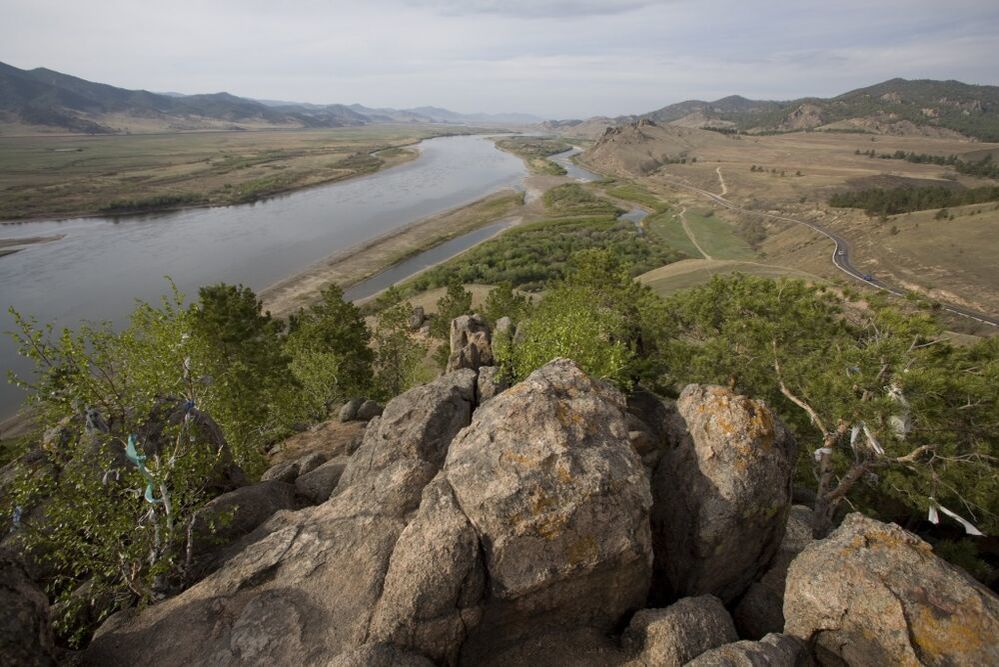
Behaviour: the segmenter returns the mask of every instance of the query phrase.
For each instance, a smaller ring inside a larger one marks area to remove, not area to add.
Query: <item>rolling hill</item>
[[[539,118],[523,114],[463,114],[435,107],[400,110],[387,108],[377,109],[358,105],[330,104],[326,105],[242,98],[223,92],[211,94],[186,95],[125,89],[90,81],[44,68],[24,70],[0,62],[0,125],[19,127],[23,131],[111,134],[129,132],[169,132],[173,131],[317,128],[355,126],[373,123],[395,123],[404,122],[468,124],[472,123],[523,124],[538,122]]]
[[[645,119],[661,124],[755,134],[781,133],[805,130],[861,132],[900,136],[968,137],[986,141],[999,141],[999,87],[967,84],[958,81],[908,80],[897,78],[871,86],[851,91],[832,98],[803,98],[786,101],[753,100],[735,95],[712,101],[690,100],[674,104],[640,115],[585,121],[589,126],[600,120],[603,126],[622,125]],[[568,131],[583,121],[560,121],[550,125],[553,131]]]

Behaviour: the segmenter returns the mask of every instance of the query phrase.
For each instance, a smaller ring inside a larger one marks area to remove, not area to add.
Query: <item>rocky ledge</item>
[[[791,508],[791,482],[796,447],[785,428],[764,403],[712,386],[689,385],[675,403],[645,393],[628,397],[583,373],[572,361],[555,360],[510,389],[494,384],[485,396],[480,383],[497,375],[470,362],[485,359],[477,339],[465,338],[454,371],[394,398],[363,430],[363,440],[324,446],[320,458],[308,453],[270,473],[267,480],[216,498],[220,507],[250,508],[222,549],[205,558],[205,577],[184,592],[142,610],[127,610],[110,617],[75,661],[79,664],[232,665],[715,665],[900,664],[967,665],[999,664],[999,604],[991,592],[937,557],[924,542],[900,529],[854,514],[824,541],[811,541],[806,508]],[[5,608],[18,610],[5,621],[4,640],[37,665],[52,662],[44,602],[12,560],[3,561]]]

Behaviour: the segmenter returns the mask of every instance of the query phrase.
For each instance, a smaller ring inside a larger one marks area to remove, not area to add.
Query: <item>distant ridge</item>
[[[967,84],[958,81],[910,80],[896,78],[875,85],[851,91],[832,98],[802,98],[786,101],[751,100],[734,94],[714,101],[690,100],[674,104],[640,115],[586,121],[592,139],[599,136],[599,127],[622,125],[646,118],[662,124],[756,134],[789,132],[806,130],[866,132],[876,134],[945,136],[963,136],[986,141],[999,141],[999,87]],[[578,134],[581,121],[553,121],[546,126],[553,131]]]
[[[330,104],[326,105],[243,98],[225,92],[191,95],[130,90],[90,81],[44,68],[24,70],[0,62],[0,125],[16,125],[43,130],[96,134],[207,130],[212,129],[237,130],[279,128],[316,128],[354,126],[386,122],[531,124],[542,119],[524,114],[463,114],[435,107],[423,107],[407,110],[375,109],[359,105]]]

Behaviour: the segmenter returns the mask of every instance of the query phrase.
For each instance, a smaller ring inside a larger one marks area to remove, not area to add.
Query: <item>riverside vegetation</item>
[[[33,453],[16,461],[17,481],[5,494],[8,512],[22,526],[13,536],[48,568],[50,593],[63,602],[57,626],[71,642],[85,639],[91,625],[78,626],[79,585],[86,581],[100,619],[121,606],[151,602],[190,583],[190,545],[200,508],[244,474],[255,478],[263,470],[266,451],[300,424],[324,419],[330,408],[353,396],[393,397],[426,379],[427,339],[413,334],[410,307],[395,287],[380,298],[373,330],[335,286],[326,290],[320,303],[291,317],[286,325],[263,311],[254,294],[246,288],[218,285],[202,289],[195,305],[176,293],[159,306],[139,305],[128,328],[119,333],[97,325],[57,334],[19,317],[21,351],[39,364],[37,380],[25,383],[47,432],[25,441]],[[593,247],[572,253],[534,304],[507,283],[492,290],[483,310],[490,322],[516,317],[516,336],[496,334],[495,355],[503,382],[520,382],[555,356],[571,357],[588,373],[629,392],[642,388],[670,396],[687,382],[721,382],[767,400],[807,450],[798,460],[798,482],[815,490],[813,530],[821,537],[833,527],[847,505],[884,519],[909,522],[938,504],[959,509],[985,533],[999,528],[995,469],[999,407],[999,338],[987,339],[971,347],[953,348],[930,317],[904,314],[875,299],[859,310],[844,296],[798,281],[732,276],[663,300],[634,280],[629,256]],[[445,323],[471,311],[471,300],[459,279],[451,278],[430,338],[447,339]],[[967,542],[942,532],[939,550],[984,577],[992,571]],[[122,447],[137,434],[146,456],[145,470],[122,463]]]

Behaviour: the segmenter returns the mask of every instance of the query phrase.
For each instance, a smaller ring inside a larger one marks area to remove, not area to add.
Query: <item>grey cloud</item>
[[[612,15],[626,13],[657,3],[652,0],[560,0],[542,1],[520,0],[408,0],[407,5],[433,9],[442,13],[455,16],[482,14],[489,14],[523,18],[558,18]]]

